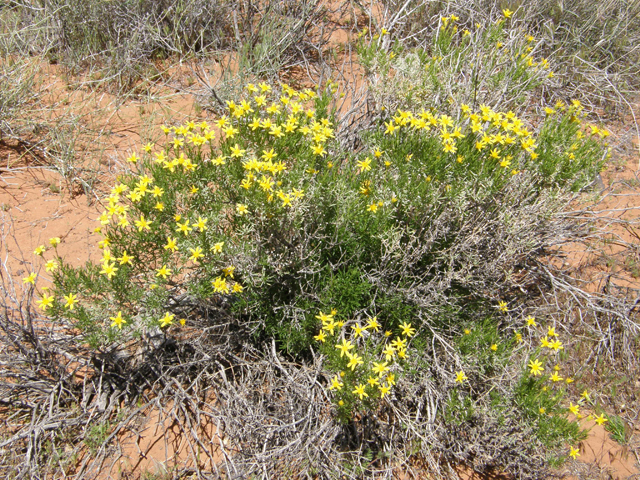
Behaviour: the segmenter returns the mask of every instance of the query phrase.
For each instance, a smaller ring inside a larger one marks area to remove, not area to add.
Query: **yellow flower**
[[[165,265],[164,264],[161,268],[156,270],[156,277],[161,277],[165,279],[173,272]]]
[[[390,386],[388,385],[379,385],[378,388],[380,392],[381,398],[384,398],[386,394],[390,391]]]
[[[127,158],[127,161],[135,164],[137,162],[138,158],[135,154],[134,152],[130,157]]]
[[[239,130],[230,125],[223,129],[223,131],[228,139],[233,138],[238,132],[239,134]]]
[[[169,313],[167,311],[163,317],[159,319],[160,324],[160,328],[163,328],[172,324],[175,317],[175,315]]]
[[[501,312],[505,313],[508,312],[508,307],[506,302],[502,301],[501,300],[498,304],[498,308]]]
[[[233,274],[235,270],[235,267],[231,265],[222,269],[223,272],[226,278],[228,276],[231,277],[233,280]]]
[[[396,385],[395,379],[395,375],[393,374],[389,374],[386,378],[387,383],[390,385]]]
[[[461,383],[468,379],[467,378],[466,374],[462,371],[458,371],[460,372],[456,372],[456,376],[455,381],[457,383]]]
[[[241,216],[246,214],[247,212],[248,214],[248,208],[246,205],[242,204],[237,204],[236,207],[237,214]]]
[[[526,319],[527,325],[529,326],[533,326],[533,327],[537,326],[535,319],[533,316],[528,316]]]
[[[380,325],[377,321],[377,317],[374,317],[369,319],[366,327],[364,328],[374,330],[378,333]]]
[[[573,405],[572,402],[570,402],[569,411],[573,414],[577,416],[579,413],[579,406],[577,405]]]
[[[214,288],[214,292],[219,293],[229,293],[229,286],[225,278],[217,277],[212,283]]]
[[[340,381],[340,377],[337,375],[334,377],[333,377],[331,385],[329,388],[329,390],[341,390],[344,384]]]
[[[384,354],[387,361],[390,361],[395,356],[396,350],[393,346],[389,345],[387,345],[383,351],[382,353]]]
[[[202,232],[206,230],[207,230],[206,224],[208,220],[207,218],[203,218],[199,216],[197,222],[192,225],[197,228]]]
[[[244,154],[247,151],[240,148],[236,142],[235,146],[231,147],[231,157],[241,158]]]
[[[46,251],[46,247],[43,245],[38,246],[33,253],[38,256],[42,256],[45,251]]]
[[[544,407],[540,407],[539,409],[539,413],[541,414],[545,414],[546,413],[546,409]]]
[[[165,250],[170,250],[174,253],[177,249],[177,240],[174,238],[168,237],[167,240],[167,244],[163,246]]]
[[[610,421],[606,418],[605,418],[604,414],[602,414],[599,416],[594,418],[595,422],[599,425],[603,425],[604,423]]]
[[[198,263],[198,259],[204,257],[204,255],[202,252],[202,248],[200,247],[196,247],[195,249],[191,248],[189,248],[190,253],[191,251],[191,256],[188,258],[191,260],[195,263]]]
[[[391,342],[391,345],[398,350],[406,348],[406,344],[407,340],[399,337],[396,338],[396,339]]]
[[[402,328],[402,333],[408,337],[414,336],[415,332],[415,328],[412,328],[411,324],[409,323],[403,322],[400,326],[401,330]]]
[[[571,445],[569,456],[570,456],[574,459],[576,459],[577,456],[580,456],[579,449],[572,446]]]
[[[233,286],[232,289],[234,293],[241,293],[243,290],[243,286],[236,282]]]
[[[349,357],[349,361],[347,365],[347,368],[351,368],[353,372],[357,366],[362,364],[364,363],[362,357],[358,356],[357,354],[351,355],[351,354],[347,352],[347,356]]]
[[[318,335],[314,336],[315,341],[316,340],[324,343],[326,338],[326,335],[323,330],[321,330]]]
[[[367,156],[364,160],[360,161],[357,162],[357,165],[360,171],[360,173],[371,170],[371,159]]]
[[[280,105],[276,104],[277,103],[273,103],[265,110],[270,114],[275,115],[279,113],[280,113],[281,108]]]
[[[393,135],[394,134],[396,130],[400,128],[401,127],[396,125],[391,121],[387,123],[385,121],[385,126],[387,127],[385,131],[385,134],[389,134]]]
[[[144,215],[141,215],[140,219],[134,222],[140,232],[144,230],[148,230],[149,232],[152,221],[149,221],[145,220]]]
[[[343,357],[345,353],[346,354],[348,355],[350,350],[354,348],[354,345],[349,341],[343,338],[342,340],[342,344],[338,344],[334,347],[340,350],[340,357]]]
[[[365,387],[366,388],[364,384],[358,384],[360,385],[356,386],[352,393],[358,395],[361,401],[364,397],[368,397],[368,395],[365,391]]]
[[[189,232],[193,230],[193,228],[189,226],[189,221],[185,219],[184,223],[177,222],[176,232],[181,232],[185,234],[183,235],[188,235]]]
[[[497,344],[492,344],[490,348],[493,351],[497,351],[498,347]]]
[[[280,197],[282,201],[283,202],[282,207],[289,206],[291,206],[291,196],[287,194],[284,194]]]
[[[75,303],[77,303],[77,298],[75,294],[68,294],[70,295],[65,295],[64,298],[66,301],[64,307],[70,309],[68,310],[73,310],[74,308]]]
[[[313,154],[315,155],[322,156],[326,154],[327,153],[322,144],[317,144],[312,146]]]
[[[22,279],[24,285],[25,284],[30,283],[30,284],[35,285],[35,281],[37,277],[37,273],[33,272],[26,277]]]
[[[52,305],[54,300],[54,296],[52,294],[51,296],[43,295],[41,299],[37,301],[38,304],[40,308],[44,311],[45,311]]]
[[[513,12],[508,9],[503,9],[502,12],[505,18],[510,18],[514,12]]]
[[[562,381],[563,379],[564,378],[560,376],[556,370],[549,378],[554,382]]]
[[[215,165],[223,165],[227,162],[225,162],[226,157],[222,155],[220,155],[214,159],[212,159],[212,163]]]
[[[354,338],[358,338],[358,337],[362,336],[362,332],[364,329],[358,324],[354,325],[353,324],[351,328],[354,330]]]
[[[133,257],[128,255],[126,251],[127,250],[125,250],[120,258],[118,258],[119,262],[120,265],[129,264],[133,263],[132,262]]]
[[[118,270],[119,269],[115,267],[115,263],[116,262],[112,263],[105,262],[102,267],[101,274],[104,274],[110,279],[115,275]]]
[[[549,348],[555,350],[556,352],[559,350],[564,349],[562,342],[556,339],[556,340],[552,342],[549,344]]]
[[[373,203],[367,207],[367,210],[375,213],[376,212],[378,208],[378,204],[377,203]]]
[[[332,335],[334,334],[334,329],[337,327],[339,327],[338,323],[334,323],[333,321],[329,321],[329,322],[323,324],[323,330],[327,331],[328,332]]]
[[[314,318],[320,319],[323,324],[331,322],[333,319],[333,314],[324,314],[321,310],[318,315]]]
[[[284,133],[282,132],[282,128],[283,127],[274,125],[274,126],[271,127],[269,131],[269,134],[275,136],[276,138],[280,138],[284,136]]]
[[[210,249],[215,253],[221,253],[224,245],[224,242],[219,242],[215,244],[214,244],[212,248]]]
[[[374,367],[373,365],[372,371],[380,376],[382,376],[385,372],[389,370],[388,366],[388,362],[384,362],[376,363],[378,362],[373,362]]]
[[[55,248],[59,243],[60,245],[61,239],[58,237],[54,237],[49,240],[50,245],[51,245]]]
[[[541,375],[541,372],[545,371],[544,370],[544,369],[541,362],[538,359],[530,361],[529,366],[531,368],[530,373],[535,376]]]
[[[556,337],[557,335],[557,333],[555,331],[555,327],[549,327],[548,329],[547,336],[552,337]]]
[[[121,311],[118,311],[117,315],[114,317],[110,317],[110,320],[112,320],[111,327],[118,327],[120,330],[122,327],[122,325],[128,323],[123,319],[121,315]]]

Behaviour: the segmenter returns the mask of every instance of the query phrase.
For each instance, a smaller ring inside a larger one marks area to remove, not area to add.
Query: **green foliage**
[[[527,421],[531,422],[535,427],[535,433],[539,441],[546,447],[550,449],[557,449],[567,443],[573,444],[586,438],[586,432],[580,430],[579,423],[575,420],[571,421],[566,418],[566,410],[561,404],[566,392],[561,388],[557,389],[550,386],[547,377],[537,378],[524,375],[516,387],[514,400]]]
[[[613,439],[620,444],[625,445],[629,439],[628,435],[626,422],[620,417],[616,415],[611,415],[608,417],[608,421],[605,428],[610,432]]]
[[[101,447],[108,437],[111,429],[110,423],[108,421],[89,426],[84,438],[84,442],[87,447],[92,454],[95,454],[97,450]]]

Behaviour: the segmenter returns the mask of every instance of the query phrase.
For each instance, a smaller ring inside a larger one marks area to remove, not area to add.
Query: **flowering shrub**
[[[477,112],[464,104],[454,116],[427,109],[417,113],[401,109],[363,137],[366,147],[360,152],[342,152],[334,140],[334,120],[329,109],[333,85],[319,91],[297,91],[285,84],[277,95],[269,84],[247,85],[247,96],[228,105],[228,113],[210,125],[205,121],[164,128],[164,145],[147,145],[127,157],[132,171],[113,187],[96,229],[102,262],[74,269],[58,256],[47,261],[46,268],[54,276],[54,288],[41,296],[40,307],[54,317],[71,322],[96,347],[113,342],[127,342],[149,332],[173,332],[188,324],[216,323],[230,317],[245,325],[256,339],[275,337],[281,349],[300,356],[319,347],[330,375],[329,386],[341,418],[348,421],[357,410],[375,410],[405,371],[415,334],[427,341],[431,335],[419,331],[424,325],[441,329],[448,323],[425,322],[425,316],[446,314],[433,295],[444,296],[450,305],[464,288],[464,276],[475,275],[459,258],[446,258],[444,253],[464,235],[454,228],[481,206],[524,177],[534,201],[536,191],[552,188],[579,188],[590,180],[602,165],[602,148],[596,140],[604,131],[581,124],[580,104],[552,108],[537,135],[512,112],[498,112],[482,104]],[[443,217],[449,224],[442,235],[432,235]],[[479,309],[489,299],[472,292]],[[456,384],[468,380],[464,371],[456,371]],[[499,353],[497,340],[490,355]],[[494,365],[485,358],[480,365]],[[37,254],[46,255],[44,245]]]
[[[28,300],[23,325],[34,350],[21,350],[22,358],[52,359],[42,377],[62,394],[77,392],[57,404],[79,406],[84,413],[104,409],[103,423],[84,429],[85,446],[102,456],[106,445],[95,438],[108,434],[113,409],[149,398],[147,405],[174,405],[171,413],[192,448],[194,465],[199,469],[202,442],[193,428],[203,417],[224,426],[225,465],[231,475],[288,478],[303,472],[348,478],[395,475],[398,466],[431,465],[436,476],[453,464],[473,465],[475,470],[506,470],[518,478],[542,478],[545,464],[580,454],[575,445],[583,436],[578,424],[587,408],[597,411],[596,421],[624,434],[583,391],[566,352],[580,340],[563,336],[562,323],[578,290],[564,278],[558,283],[546,268],[549,246],[576,239],[566,215],[554,215],[574,193],[589,186],[603,166],[608,132],[587,122],[582,103],[553,90],[557,56],[544,57],[543,42],[527,34],[517,12],[493,9],[488,15],[501,17],[485,27],[468,18],[430,16],[438,24],[426,41],[400,36],[402,20],[376,32],[361,32],[356,50],[368,73],[367,103],[353,98],[352,109],[341,119],[338,98],[348,98],[336,83],[298,90],[288,85],[250,84],[229,100],[230,84],[217,93],[216,116],[162,127],[161,140],[125,154],[126,171],[116,181],[96,222],[100,261],[75,268],[57,253],[60,238],[53,238],[33,253],[41,258],[53,287],[41,287],[38,269],[23,277],[28,297],[38,291],[37,306],[51,319],[67,328],[52,328],[46,353],[32,328]],[[229,57],[243,72],[243,53],[259,63],[250,68],[257,76],[267,52],[242,53]],[[600,323],[600,296],[588,301]],[[120,423],[106,438],[109,442],[134,416]],[[66,372],[82,370],[83,385]]]
[[[330,314],[320,313],[316,317],[323,323],[320,332],[313,338],[320,343],[320,351],[327,356],[327,368],[335,372],[328,389],[334,392],[339,414],[343,420],[351,420],[352,412],[360,410],[362,406],[367,410],[375,410],[376,402],[388,396],[396,381],[396,376],[403,370],[409,339],[417,333],[410,323],[405,322],[400,325],[398,334],[393,339],[393,332],[389,330],[382,332],[377,317],[369,318],[362,325],[359,321],[345,322],[334,319],[337,313],[334,309]]]

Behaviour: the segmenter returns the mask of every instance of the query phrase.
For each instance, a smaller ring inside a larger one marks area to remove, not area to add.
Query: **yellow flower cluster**
[[[233,137],[238,131],[233,124],[233,120],[238,121],[246,117],[246,125],[253,131],[264,131],[275,139],[286,139],[287,135],[300,134],[309,143],[311,153],[315,156],[323,156],[327,154],[326,145],[329,139],[334,138],[334,132],[330,121],[326,119],[317,120],[314,108],[304,106],[306,102],[313,99],[318,95],[310,89],[298,91],[283,83],[282,94],[278,99],[273,98],[272,89],[269,85],[262,83],[258,85],[248,84],[246,88],[252,97],[248,100],[242,100],[239,105],[234,102],[228,102],[229,113],[232,121],[225,116],[215,122],[225,135],[226,140]],[[267,201],[272,202],[277,198],[282,202],[281,207],[291,207],[293,202],[304,196],[304,190],[293,188],[288,192],[281,188],[275,189],[284,182],[278,176],[287,172],[289,166],[282,160],[276,160],[278,153],[273,148],[263,150],[260,155],[247,149],[238,142],[229,148],[229,156],[221,155],[211,160],[214,165],[221,166],[226,164],[228,160],[241,159],[244,174],[239,186],[249,193],[254,187],[265,195]],[[240,216],[249,212],[246,204],[239,204],[237,212]],[[316,174],[314,170],[308,173]]]
[[[392,118],[385,123],[384,136],[395,136],[404,131],[408,133],[423,133],[426,139],[437,139],[443,155],[451,155],[451,161],[461,165],[467,160],[475,160],[478,165],[493,165],[501,172],[509,172],[513,175],[519,173],[514,164],[526,164],[527,159],[534,160],[538,157],[536,141],[532,133],[511,110],[505,113],[495,111],[487,105],[480,105],[478,112],[473,112],[470,106],[461,104],[459,118],[455,119],[449,115],[425,110],[416,113],[406,110],[398,109]],[[376,174],[373,169],[379,165],[386,170],[394,164],[388,159],[381,159],[383,152],[377,148],[373,152],[356,161],[355,175]],[[375,190],[370,179],[363,179],[358,192],[366,197],[371,196]],[[366,210],[374,214],[387,202],[379,200],[367,204]],[[474,148],[462,147],[460,142],[466,138]],[[407,161],[413,159],[413,154],[408,154]],[[396,203],[397,199],[394,195],[390,203]],[[451,190],[451,186],[447,186],[447,191]],[[466,154],[461,155],[459,150]]]
[[[388,331],[381,335],[381,325],[375,316],[368,319],[366,325],[355,322],[349,328],[345,329],[345,322],[334,320],[337,313],[334,309],[329,315],[321,312],[315,317],[322,322],[321,330],[314,338],[325,345],[328,338],[333,337],[337,338],[334,348],[339,351],[340,366],[345,369],[333,377],[329,390],[336,391],[341,391],[345,384],[345,370],[349,370],[354,374],[347,379],[352,383],[353,390],[346,389],[361,400],[368,397],[384,398],[395,384],[395,373],[390,372],[392,368],[399,369],[398,360],[407,358],[408,339],[414,335],[416,331],[410,323],[405,322],[400,325],[401,334],[389,341],[393,333]],[[373,356],[367,351],[371,345],[370,339],[377,336],[380,361],[366,360]],[[358,353],[359,347],[364,349],[363,356]]]
[[[463,124],[457,125],[453,118],[445,114],[440,115],[424,110],[416,115],[408,111],[398,110],[395,116],[390,121],[385,123],[386,129],[384,134],[393,135],[404,127],[417,131],[434,131],[441,142],[443,153],[457,153],[457,140],[465,138],[464,130],[468,133],[477,134],[477,140],[475,146],[478,151],[490,151],[491,158],[500,159],[500,149],[519,143],[521,149],[536,157],[535,152],[536,144],[531,132],[525,127],[522,121],[511,111],[504,113],[495,111],[487,105],[481,105],[479,112],[472,112],[468,105],[462,103],[461,108]]]
[[[548,326],[546,330],[545,335],[540,338],[541,342],[541,349],[547,349],[545,353],[551,353],[556,354],[565,347],[560,340],[555,326]],[[561,374],[561,366],[557,363],[558,359],[556,356],[555,361],[556,365],[551,368],[551,373],[545,378],[552,386],[573,383],[574,379],[571,377],[563,377]],[[580,409],[585,403],[591,400],[588,391],[584,390],[580,399],[574,404],[571,400],[565,412],[572,414],[578,420],[585,418]],[[538,358],[530,360],[528,364],[529,374],[534,377],[543,375],[545,371],[544,359]],[[538,326],[535,317],[529,316],[525,319],[527,327],[534,329]],[[595,417],[596,423],[602,425],[607,420],[602,413],[599,417]],[[579,454],[579,450],[572,447],[569,455],[575,459]],[[546,414],[546,410],[542,407],[539,408],[541,414]],[[541,390],[547,391],[548,387],[544,385]],[[546,358],[546,362],[553,361],[549,358]],[[588,419],[593,419],[594,417],[589,415]]]

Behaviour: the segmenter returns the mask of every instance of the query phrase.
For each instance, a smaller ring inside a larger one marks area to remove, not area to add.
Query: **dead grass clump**
[[[532,36],[530,46],[549,62],[555,75],[553,80],[537,91],[538,97],[550,101],[559,98],[565,99],[578,98],[593,111],[597,108],[605,110],[608,114],[622,112],[629,107],[627,100],[638,87],[638,67],[640,36],[640,8],[637,3],[614,0],[597,3],[581,0],[562,2],[540,0],[523,4],[505,19],[503,12],[505,4],[491,0],[461,0],[453,2],[436,2],[394,1],[384,2],[384,8],[379,14],[368,12],[377,24],[371,33],[380,33],[382,27],[391,32],[391,36],[381,43],[386,51],[393,50],[393,45],[401,45],[403,49],[423,50],[429,55],[439,55],[432,48],[435,39],[442,35],[443,17],[453,15],[458,19],[458,35],[467,30],[473,32],[478,25],[485,25],[503,18],[505,27]],[[469,82],[474,81],[471,74],[468,78],[458,77],[456,81]],[[480,67],[484,61],[479,56],[471,60]],[[502,63],[501,68],[509,69],[508,63]]]

